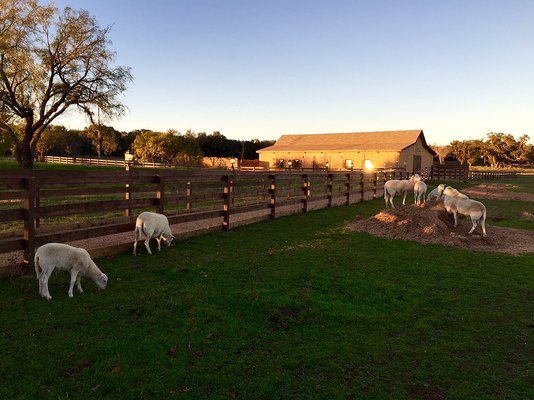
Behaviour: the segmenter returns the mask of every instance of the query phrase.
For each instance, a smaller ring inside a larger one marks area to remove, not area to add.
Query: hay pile
[[[459,216],[459,226],[455,228],[452,214],[447,214],[442,204],[428,203],[421,207],[411,205],[401,206],[394,209],[386,209],[367,219],[358,218],[347,226],[350,230],[367,232],[373,235],[390,239],[412,240],[422,243],[431,243],[468,248],[473,250],[502,252],[512,254],[518,254],[534,252],[534,232],[515,229],[487,226],[487,237],[482,237],[481,227],[477,227],[473,235],[467,235],[472,225],[469,218]]]

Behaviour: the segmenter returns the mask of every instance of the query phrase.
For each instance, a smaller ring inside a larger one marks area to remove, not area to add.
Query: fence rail
[[[215,218],[219,219],[222,231],[231,229],[234,217],[240,216],[240,224],[260,218],[271,219],[282,213],[306,212],[311,209],[350,204],[374,198],[383,191],[384,180],[395,178],[399,179],[408,176],[397,172],[366,172],[362,171],[303,173],[238,172],[222,175],[218,173],[164,170],[158,171],[135,170],[129,171],[15,171],[0,173],[0,222],[6,231],[0,231],[0,253],[24,251],[24,264],[32,268],[35,248],[47,242],[67,242],[133,231],[135,218],[140,211],[150,210],[166,214],[171,225],[194,221],[200,223]]]
[[[500,171],[496,170],[488,171],[482,171],[470,170],[466,164],[465,166],[459,165],[436,165],[431,168],[429,176],[430,176],[432,180],[460,180],[464,181],[471,180],[507,179],[512,178],[517,175],[515,171]]]
[[[401,170],[359,171],[334,172],[330,171],[231,172],[223,175],[218,171],[201,170],[185,171],[164,169],[156,172],[148,170],[113,171],[12,171],[0,173],[0,247],[0,254],[23,250],[25,264],[32,266],[36,247],[48,242],[67,242],[132,231],[134,227],[134,217],[141,211],[151,210],[168,215],[171,225],[194,221],[201,222],[220,217],[221,230],[229,230],[233,223],[233,216],[240,216],[245,222],[257,220],[258,216],[247,213],[261,213],[261,218],[274,219],[281,213],[306,212],[311,209],[350,204],[382,196],[384,181],[391,179],[404,179],[411,175]],[[438,180],[463,179],[487,179],[509,177],[513,174],[483,171],[454,171],[448,174],[440,168],[440,175],[433,169],[428,176]]]

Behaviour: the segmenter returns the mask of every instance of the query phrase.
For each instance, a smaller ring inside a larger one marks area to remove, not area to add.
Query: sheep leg
[[[388,206],[389,200],[391,196],[392,195],[388,192],[387,188],[384,188],[384,198],[386,205],[386,209]]]
[[[454,221],[454,227],[457,227],[458,223],[458,221],[457,212],[453,211]]]
[[[483,216],[480,221],[480,223],[483,233],[484,238],[486,235],[485,221],[485,217]]]
[[[134,244],[133,253],[134,257],[136,255],[137,243],[140,239],[141,233],[140,231],[136,226],[135,231],[135,235]]]
[[[390,193],[389,196],[389,201],[391,205],[392,208],[395,208],[393,201],[393,198],[395,193]]]
[[[81,277],[78,273],[77,279],[76,277],[76,282],[77,288],[79,292],[79,293],[83,293],[83,290],[81,284]]]
[[[77,280],[78,271],[74,268],[72,268],[71,271],[71,276],[69,289],[68,294],[68,295],[71,299],[73,296],[73,287]]]
[[[41,296],[46,298],[47,300],[51,300],[52,298],[49,293],[48,285],[48,281],[52,271],[51,269],[47,269],[42,272],[39,279],[40,280],[41,292]]]
[[[40,277],[36,278],[38,279],[39,291],[39,296],[40,294],[42,298],[43,296],[43,287]]]
[[[147,237],[145,241],[145,246],[149,254],[153,254],[152,253],[150,249],[149,243],[150,239],[150,237]]]
[[[158,245],[158,251],[161,251],[161,245],[162,235],[161,235],[157,237],[156,238]]]
[[[472,226],[471,230],[468,233],[468,235],[472,234],[475,229],[476,229],[477,225],[477,220],[472,216],[471,215]]]
[[[407,191],[405,191],[404,194],[403,199],[403,203],[401,204],[405,205],[405,203],[407,195]]]

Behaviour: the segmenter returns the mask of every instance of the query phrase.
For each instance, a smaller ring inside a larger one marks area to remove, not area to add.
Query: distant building
[[[271,168],[305,168],[339,170],[406,167],[408,172],[416,172],[422,169],[431,167],[436,154],[427,144],[422,130],[408,130],[400,131],[366,132],[314,134],[290,135],[282,135],[274,145],[258,150],[260,161],[267,162]]]

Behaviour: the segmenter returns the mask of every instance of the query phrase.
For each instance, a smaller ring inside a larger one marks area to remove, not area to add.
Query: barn
[[[258,150],[260,162],[269,163],[269,168],[304,168],[338,170],[389,168],[405,168],[410,172],[416,172],[432,166],[436,154],[427,144],[422,130],[403,130],[397,131],[363,132],[288,135],[282,135],[274,145]]]

